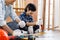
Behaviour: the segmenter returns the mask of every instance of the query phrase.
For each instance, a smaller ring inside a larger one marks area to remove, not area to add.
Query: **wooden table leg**
[[[41,27],[42,32],[44,32],[44,26],[42,24]]]

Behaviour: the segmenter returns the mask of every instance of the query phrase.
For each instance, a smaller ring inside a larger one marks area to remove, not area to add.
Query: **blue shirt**
[[[6,24],[6,19],[9,15],[12,19],[13,20],[15,20],[17,17],[18,19],[18,17],[14,11],[12,5],[10,5],[6,6],[5,1],[6,0],[0,0],[0,26],[2,26]]]
[[[24,11],[19,17],[20,19],[26,22],[33,22],[33,20],[32,16],[28,15],[28,17]]]

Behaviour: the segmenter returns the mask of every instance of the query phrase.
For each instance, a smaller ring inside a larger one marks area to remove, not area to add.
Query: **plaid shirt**
[[[28,15],[27,17],[25,12],[23,12],[19,17],[20,19],[26,22],[33,22],[33,20],[32,16]]]

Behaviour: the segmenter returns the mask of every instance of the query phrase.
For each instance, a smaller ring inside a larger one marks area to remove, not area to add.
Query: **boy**
[[[25,8],[24,12],[18,17],[26,23],[26,26],[23,28],[20,27],[21,30],[24,30],[29,32],[30,33],[35,33],[37,29],[38,30],[39,29],[39,25],[37,24],[35,23],[37,22],[34,22],[32,15],[36,10],[36,8],[34,4],[30,3],[25,7]]]

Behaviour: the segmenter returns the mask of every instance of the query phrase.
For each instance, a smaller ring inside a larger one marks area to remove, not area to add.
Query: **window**
[[[54,24],[53,19],[54,21],[54,10],[53,12],[54,8],[54,5],[53,0],[46,0],[46,5],[45,18],[45,28],[48,28],[48,25],[51,29]],[[38,0],[38,20],[41,19],[42,19],[43,11],[44,10],[43,7],[43,1],[45,0]]]

